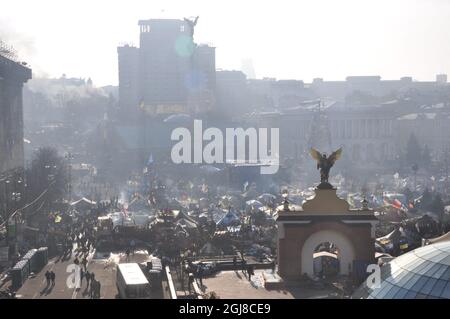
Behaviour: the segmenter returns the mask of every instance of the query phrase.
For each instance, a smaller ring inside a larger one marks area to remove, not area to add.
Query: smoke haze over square
[[[217,47],[217,67],[223,69],[241,69],[243,59],[251,58],[258,78],[271,77],[282,79],[300,79],[308,82],[317,76],[329,80],[342,80],[349,75],[380,75],[384,79],[397,79],[403,76],[410,76],[418,80],[432,80],[437,73],[450,73],[450,42],[447,37],[450,26],[450,3],[442,0],[420,0],[368,1],[354,0],[332,1],[328,0],[306,1],[241,1],[232,0],[224,2],[208,1],[86,1],[34,1],[18,0],[3,3],[0,15],[0,37],[17,48],[22,59],[30,63],[36,76],[45,75],[57,77],[64,73],[76,77],[91,77],[96,85],[117,84],[117,57],[116,48],[120,43],[129,42],[139,45],[137,20],[141,19],[160,18],[180,18],[192,16],[201,16],[195,32],[195,42],[200,43],[209,43]]]

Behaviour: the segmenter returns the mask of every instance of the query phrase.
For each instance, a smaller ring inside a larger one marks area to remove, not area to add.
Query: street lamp
[[[68,185],[69,197],[69,201],[73,200],[72,199],[72,162],[71,162],[74,158],[73,154],[69,152],[65,155],[65,157],[68,161],[68,170],[69,180]]]
[[[9,195],[9,191],[10,179],[9,181],[8,179],[4,181],[5,185],[4,190],[4,197],[5,203],[4,207],[5,215],[5,219],[8,220],[9,216],[9,199],[10,199]]]
[[[17,190],[17,184],[22,184],[22,180],[20,177],[16,180],[15,178],[14,183],[13,190],[10,194],[9,186],[13,183],[9,179],[5,181],[5,198],[6,208],[5,215],[7,236],[7,240],[8,246],[11,244],[11,240],[14,236],[15,242],[17,239],[17,219],[18,215],[17,213],[17,209],[22,198],[22,193]],[[11,234],[11,227],[14,226],[14,234]],[[12,205],[9,204],[12,202]],[[12,207],[12,211],[10,211]]]
[[[366,197],[365,195],[361,203],[362,205],[362,210],[369,210],[368,202]]]

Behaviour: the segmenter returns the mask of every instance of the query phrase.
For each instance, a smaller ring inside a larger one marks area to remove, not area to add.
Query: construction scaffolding
[[[15,62],[18,62],[18,55],[16,50],[11,46],[7,44],[0,39],[0,56],[2,56],[6,58]]]

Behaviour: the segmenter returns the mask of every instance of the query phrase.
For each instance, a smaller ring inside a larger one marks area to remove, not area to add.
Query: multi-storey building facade
[[[139,20],[140,34],[140,47],[138,48],[127,45],[118,48],[119,64],[119,103],[122,110],[136,110],[140,109],[151,115],[159,114],[192,113],[207,111],[214,107],[215,99],[215,48],[207,45],[197,45],[193,40],[194,24],[190,20],[166,19]]]
[[[19,188],[23,186],[24,148],[23,121],[22,91],[23,85],[27,80],[31,78],[31,70],[21,63],[19,63],[4,56],[0,52],[0,209],[4,218],[10,211],[9,203],[15,199],[10,196],[23,191]]]

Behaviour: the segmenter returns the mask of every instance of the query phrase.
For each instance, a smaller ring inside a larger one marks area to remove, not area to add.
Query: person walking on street
[[[54,272],[52,270],[50,273],[51,277],[50,275],[52,286],[55,286],[55,281],[56,277],[55,279],[56,276]]]
[[[91,278],[90,288],[89,289],[88,293],[88,297],[92,299],[93,292],[93,288],[95,285],[95,280]]]
[[[247,263],[245,259],[242,259],[241,263],[242,269],[242,271],[245,275],[245,271],[247,270]]]
[[[84,273],[83,269],[80,269],[80,287],[82,286],[82,282],[85,276],[85,271]]]
[[[134,256],[135,248],[135,241],[133,240],[131,240],[130,245],[131,252]]]
[[[188,285],[189,293],[191,293],[192,285],[194,281],[194,276],[191,272],[188,277]]]
[[[89,293],[89,297],[92,299],[94,299],[95,295],[95,291],[97,283],[98,282],[94,279],[91,279],[91,283]]]
[[[84,271],[87,271],[87,259],[85,256],[82,261],[82,264],[84,268]]]
[[[45,274],[45,275],[47,286],[48,287],[50,286],[51,276],[50,272],[47,270]]]
[[[86,288],[89,288],[91,277],[91,273],[90,275],[89,271],[86,271],[85,275],[87,284]]]
[[[203,287],[203,268],[201,264],[200,265],[198,272],[198,277],[200,282],[200,286]]]
[[[253,269],[253,268],[250,264],[247,269],[249,281],[251,281],[251,276],[254,274]]]
[[[101,284],[100,281],[96,281],[96,286],[95,293],[96,291],[95,297],[96,299],[100,299]]]

